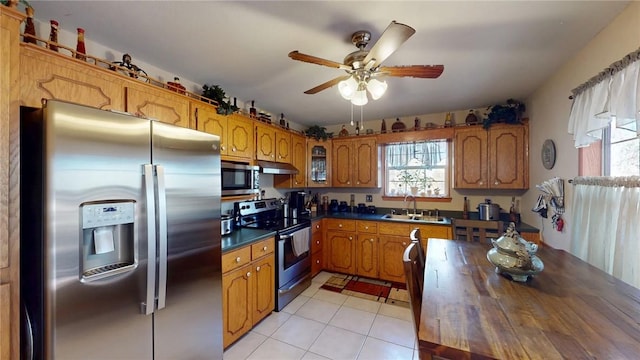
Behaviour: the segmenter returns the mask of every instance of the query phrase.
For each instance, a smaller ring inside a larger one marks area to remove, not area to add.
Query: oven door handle
[[[288,292],[292,290],[295,287],[306,280],[311,277],[311,274],[309,273],[285,289],[279,289],[278,292],[279,294],[283,294]]]
[[[279,240],[280,241],[284,241],[286,239],[292,238],[293,236],[293,234],[280,234],[279,236],[278,234]]]

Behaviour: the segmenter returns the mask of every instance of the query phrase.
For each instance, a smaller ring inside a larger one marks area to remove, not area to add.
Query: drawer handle
[[[403,242],[402,245],[405,246],[408,244],[405,242]]]
[[[365,226],[365,230],[368,230],[370,228],[367,226]]]
[[[344,226],[341,224],[340,224],[337,226],[341,228]]]
[[[320,264],[320,260],[318,260],[320,259],[316,260],[316,264]]]
[[[349,240],[352,240],[353,239],[352,236],[349,236]]]
[[[237,257],[235,261],[237,262],[235,263],[240,263],[241,259],[240,257]]]
[[[246,276],[249,277],[251,276],[251,272],[247,272]]]
[[[256,267],[256,272],[259,272],[260,270],[260,266]]]
[[[221,146],[221,150],[225,151],[223,150],[225,150],[225,146]]]
[[[318,244],[319,246],[320,242],[319,239],[318,241],[317,239],[316,244]]]
[[[372,242],[373,244],[374,240],[373,237],[372,239],[371,237],[370,242]]]
[[[320,228],[318,223],[316,226],[316,229],[319,229]]]
[[[262,252],[266,252],[268,248],[267,246],[264,246],[262,250],[264,251]]]

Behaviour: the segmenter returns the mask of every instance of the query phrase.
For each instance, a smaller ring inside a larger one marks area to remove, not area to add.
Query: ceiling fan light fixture
[[[358,83],[353,76],[352,76],[347,79],[339,82],[338,85],[338,89],[340,94],[343,98],[347,100],[351,100],[355,93],[358,89]]]
[[[363,106],[367,104],[368,102],[367,94],[366,93],[366,89],[365,89],[361,87],[358,91],[356,91],[351,99],[352,104],[358,106]]]
[[[383,96],[386,91],[387,87],[387,83],[384,81],[380,81],[376,79],[370,79],[367,84],[367,89],[370,93],[373,100],[377,100]]]

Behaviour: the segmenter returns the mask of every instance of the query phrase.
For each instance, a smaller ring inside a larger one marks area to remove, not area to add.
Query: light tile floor
[[[289,304],[280,312],[274,312],[224,352],[224,360],[260,359],[269,360],[302,359],[306,360],[317,359],[346,360],[350,359],[373,360],[407,360],[418,359],[415,338],[410,309],[376,302],[325,290],[319,288],[332,274],[328,272],[320,272],[313,280],[311,286]]]

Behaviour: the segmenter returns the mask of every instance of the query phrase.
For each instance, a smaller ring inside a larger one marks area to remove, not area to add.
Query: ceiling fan
[[[351,41],[359,49],[347,55],[341,63],[293,51],[288,54],[291,59],[320,65],[345,70],[347,75],[340,76],[305,91],[306,94],[314,94],[331,87],[337,85],[342,96],[356,105],[363,105],[368,102],[366,92],[368,90],[373,99],[377,99],[383,95],[387,87],[386,82],[378,80],[386,76],[395,77],[438,78],[442,73],[444,69],[443,65],[382,66],[381,64],[415,33],[415,29],[407,25],[392,21],[382,34],[378,40],[369,50],[364,50],[371,39],[371,32],[364,30],[353,33]]]

